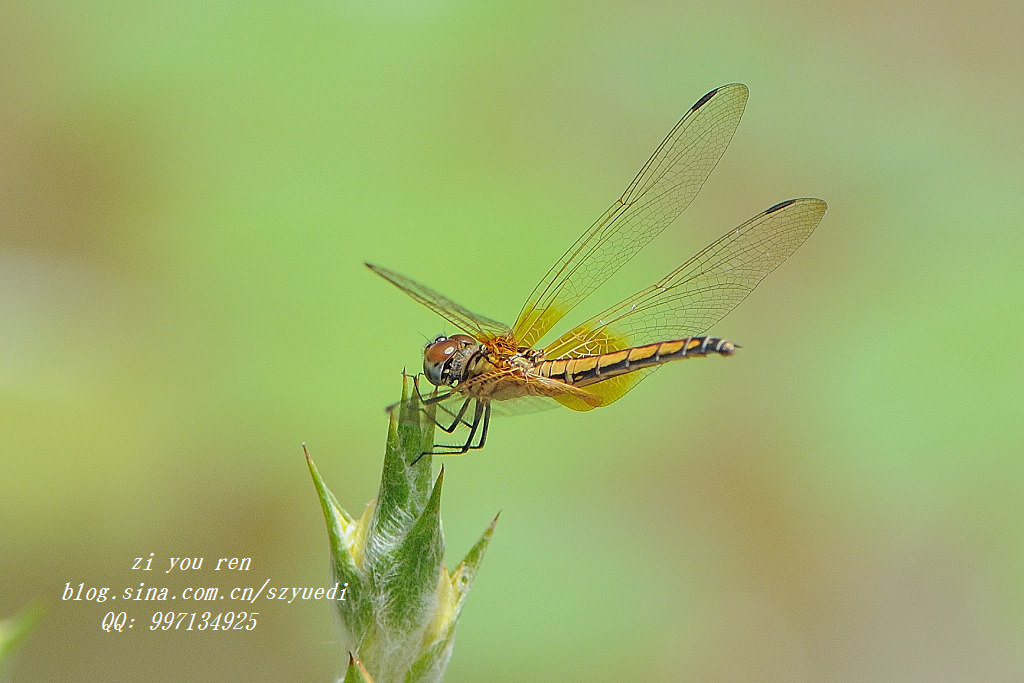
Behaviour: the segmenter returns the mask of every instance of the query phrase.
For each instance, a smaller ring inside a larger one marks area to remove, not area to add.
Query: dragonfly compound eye
[[[458,340],[444,337],[439,337],[424,349],[424,358],[423,362],[424,372],[430,382],[436,386],[445,385],[446,365],[459,345]]]
[[[443,364],[454,352],[458,347],[457,341],[443,337],[439,337],[424,349],[424,362],[434,365]]]
[[[438,337],[424,349],[424,373],[430,382],[436,386],[444,386],[452,383],[450,361],[457,350],[468,345],[476,343],[473,338],[463,334],[457,334],[450,337]]]

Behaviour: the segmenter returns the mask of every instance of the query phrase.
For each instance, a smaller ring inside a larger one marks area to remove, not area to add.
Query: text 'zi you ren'
[[[169,557],[170,566],[163,573],[169,573],[174,570],[185,571],[202,569],[205,557]],[[233,557],[231,558],[217,558],[213,570],[218,571],[223,570],[250,571],[251,557],[240,558]],[[155,553],[150,553],[148,557],[136,557],[132,569],[134,570],[151,571]]]

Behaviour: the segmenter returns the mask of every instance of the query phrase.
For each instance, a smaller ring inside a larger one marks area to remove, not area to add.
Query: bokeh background
[[[616,406],[587,414],[553,411],[495,422],[484,452],[448,460],[443,513],[452,565],[500,509],[503,515],[461,623],[448,681],[1018,679],[1024,678],[1024,364],[1018,338],[1024,330],[1023,7],[1018,3],[472,3],[468,2],[168,3],[163,2],[4,3],[0,15],[0,617],[40,598],[47,614],[7,667],[11,680],[332,680],[348,662],[329,604],[263,605],[259,628],[244,633],[150,633],[142,628],[159,603],[135,603],[133,632],[104,634],[101,617],[126,605],[60,601],[64,583],[94,585],[326,585],[331,581],[323,522],[299,446],[305,440],[342,503],[357,514],[375,493],[386,429],[383,407],[398,397],[402,367],[415,369],[423,340],[452,329],[361,266],[368,259],[421,279],[484,315],[509,321],[550,263],[616,198],[679,116],[708,89],[737,80],[752,88],[744,122],[720,165],[684,217],[580,309],[578,319],[654,280],[723,232],[783,198],[820,195],[831,209],[811,239],[713,332],[744,345],[736,357],[680,363],[658,372]],[[142,576],[129,566],[148,556],[252,557],[250,575]]]

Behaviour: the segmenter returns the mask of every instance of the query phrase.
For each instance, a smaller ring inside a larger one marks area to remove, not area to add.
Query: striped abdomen
[[[586,386],[606,379],[667,362],[695,356],[705,356],[709,354],[731,355],[736,347],[731,341],[713,337],[691,337],[685,339],[658,343],[601,354],[546,361],[542,362],[538,370],[541,375],[577,386]]]

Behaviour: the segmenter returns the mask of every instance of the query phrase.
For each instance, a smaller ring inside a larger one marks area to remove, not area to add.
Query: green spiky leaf
[[[368,504],[358,521],[342,509],[324,482],[307,451],[307,461],[326,520],[334,569],[339,581],[348,585],[346,599],[337,601],[337,610],[351,637],[352,658],[345,681],[366,671],[378,682],[403,681],[440,681],[450,658],[458,618],[494,528],[496,518],[450,576],[443,562],[445,546],[441,523],[441,497],[444,470],[432,481],[431,455],[423,455],[433,445],[433,417],[408,390],[408,381],[403,383],[403,400],[392,411],[378,498]]]

